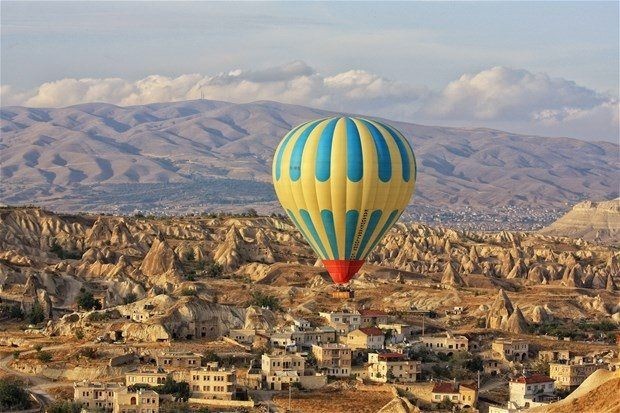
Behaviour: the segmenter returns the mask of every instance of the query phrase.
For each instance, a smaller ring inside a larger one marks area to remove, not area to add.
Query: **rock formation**
[[[507,329],[508,321],[514,311],[512,303],[503,289],[500,289],[496,298],[491,305],[488,311],[486,321],[486,328],[495,329]]]
[[[561,236],[566,236],[576,238],[581,238],[593,241],[608,241],[620,243],[620,197],[613,200],[600,202],[585,201],[576,205],[565,215],[547,227],[539,232],[546,235]]]

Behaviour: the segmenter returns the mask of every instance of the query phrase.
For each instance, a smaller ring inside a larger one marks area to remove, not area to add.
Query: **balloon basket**
[[[343,286],[334,286],[331,292],[331,294],[332,298],[343,299],[353,299],[354,297],[354,291],[352,288]]]

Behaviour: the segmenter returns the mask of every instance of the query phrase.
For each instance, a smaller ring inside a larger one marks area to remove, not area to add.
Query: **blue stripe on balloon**
[[[308,123],[308,122],[300,124],[285,136],[277,154],[276,155],[276,171],[275,169],[276,176],[276,180],[279,180],[281,175],[281,169],[282,159],[285,149],[293,135],[295,134],[297,130]]]
[[[376,210],[372,212],[366,228],[363,237],[356,255],[357,259],[362,259],[361,255],[370,239],[379,221],[382,214],[382,210]]]
[[[387,129],[392,136],[398,147],[400,154],[402,162],[402,174],[404,182],[408,182],[410,178],[410,164],[408,155],[407,150],[402,138],[393,130],[391,126],[383,124],[381,125]]]
[[[300,178],[301,174],[301,162],[304,149],[307,140],[310,134],[314,129],[322,120],[319,120],[314,122],[305,128],[300,136],[295,143],[291,156],[290,163],[290,176],[292,181],[296,181]]]
[[[357,227],[357,224],[359,215],[359,211],[355,210],[350,210],[346,212],[345,225],[345,229],[346,233],[345,242],[345,259],[352,259],[351,252],[352,248]]]
[[[339,259],[338,245],[337,241],[336,232],[335,228],[333,215],[332,211],[328,210],[322,210],[321,213],[322,222],[329,241],[333,256],[333,259]]]
[[[332,144],[334,132],[338,118],[332,118],[322,131],[320,138],[317,151],[316,166],[316,178],[323,183],[329,179],[331,170],[331,164]]]
[[[376,238],[368,252],[372,251],[383,237],[384,235],[391,227],[398,218],[399,217],[398,212],[398,210],[394,210],[390,215],[381,229],[379,233],[377,238]]]
[[[361,180],[363,176],[363,156],[360,135],[356,124],[351,118],[346,118],[347,134],[347,173],[348,179],[354,182],[357,182]]]
[[[299,225],[299,223],[294,214],[291,210],[287,209],[286,212],[293,222],[296,228],[301,232],[303,236],[308,242],[308,243],[312,245],[312,240],[308,235],[301,225]]]
[[[321,258],[327,258],[329,257],[318,233],[312,221],[310,214],[305,209],[300,209],[301,216],[309,230],[312,237],[314,239],[315,243],[320,250],[322,254]]]
[[[388,146],[383,136],[377,128],[365,119],[360,119],[370,131],[373,138],[378,158],[379,179],[383,182],[388,182],[391,178],[391,160]]]

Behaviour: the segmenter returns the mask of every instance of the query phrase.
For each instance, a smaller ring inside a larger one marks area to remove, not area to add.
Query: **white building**
[[[534,373],[535,374],[521,376],[510,381],[509,386],[509,400],[513,403],[515,407],[533,407],[546,404],[556,400],[554,379],[542,374]]]

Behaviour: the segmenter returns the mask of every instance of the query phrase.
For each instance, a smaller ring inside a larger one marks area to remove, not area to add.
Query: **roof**
[[[276,371],[274,372],[276,377],[298,377],[299,375],[297,371],[295,370],[286,370],[282,371]]]
[[[514,382],[530,384],[541,383],[554,382],[555,380],[545,375],[537,373],[534,373],[528,376],[521,376],[511,381]]]
[[[359,310],[360,315],[370,317],[385,316],[389,315],[388,314],[380,310],[364,309],[360,309],[362,310]]]
[[[377,327],[368,327],[366,328],[359,328],[359,332],[360,331],[366,335],[369,336],[382,336],[384,335],[382,331],[382,330]]]
[[[436,382],[433,387],[432,392],[433,393],[439,393],[444,394],[448,393],[452,394],[457,394],[459,393],[458,388],[459,387],[452,382]]]
[[[464,388],[470,389],[475,391],[479,389],[478,388],[477,383],[472,381],[473,382],[464,382],[459,385],[462,387],[466,387]]]

